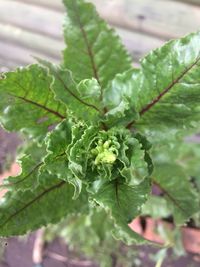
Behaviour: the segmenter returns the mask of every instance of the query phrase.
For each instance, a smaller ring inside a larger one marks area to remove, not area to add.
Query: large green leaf
[[[143,238],[131,230],[127,224],[142,213],[142,208],[150,194],[151,183],[149,177],[154,169],[149,153],[151,146],[144,135],[139,134],[140,130],[154,143],[153,155],[156,168],[152,181],[160,188],[165,198],[158,205],[158,197],[152,197],[146,205],[145,214],[159,216],[155,207],[164,206],[163,216],[173,215],[176,224],[181,225],[200,210],[199,199],[194,187],[198,188],[196,181],[192,184],[189,180],[189,175],[199,176],[199,169],[190,165],[193,161],[185,160],[184,156],[188,154],[188,150],[170,155],[179,144],[174,136],[182,128],[181,135],[186,132],[188,126],[197,126],[200,118],[199,94],[200,76],[200,32],[192,34],[179,40],[174,40],[152,52],[141,61],[141,69],[131,69],[131,60],[115,33],[99,17],[92,5],[81,0],[64,0],[68,14],[65,26],[65,38],[67,45],[61,67],[39,59],[39,61],[45,68],[34,65],[6,74],[0,81],[0,122],[7,130],[28,132],[30,143],[37,137],[47,147],[30,147],[21,159],[23,171],[17,178],[8,178],[8,192],[0,203],[0,236],[20,235],[50,223],[55,223],[69,214],[77,214],[80,210],[88,208],[88,194],[95,209],[103,208],[114,221],[114,236],[129,244],[146,242]],[[103,220],[101,216],[94,220]],[[69,117],[65,120],[67,110]],[[97,231],[101,223],[98,221]],[[195,152],[196,158],[200,152]],[[109,221],[109,232],[111,226]]]
[[[33,65],[22,69],[20,68],[13,72],[8,73],[3,76],[0,82],[0,122],[8,131],[22,131],[26,132],[30,135],[40,137],[45,135],[50,127],[64,119],[66,115],[66,108],[54,99],[54,95],[50,88],[51,79],[47,75],[46,71],[37,65]]]
[[[97,122],[99,119],[102,112],[100,102],[98,101],[98,97],[100,94],[100,87],[95,79],[87,79],[83,80],[78,84],[75,82],[71,71],[67,70],[43,60],[38,59],[41,65],[45,66],[49,71],[50,76],[51,76],[53,81],[51,85],[51,89],[55,92],[56,98],[58,100],[65,104],[68,109],[78,118],[87,121],[91,122],[93,121]]]
[[[106,91],[104,101],[108,108],[108,116],[111,111],[128,100],[130,111],[124,104],[124,110],[120,114],[125,113],[124,117],[129,118],[131,109],[133,114],[132,120],[128,126],[129,128],[133,125],[137,128],[142,125],[146,128],[157,129],[162,126],[176,128],[183,128],[192,125],[200,120],[200,91],[199,87],[200,81],[200,49],[199,45],[200,39],[200,31],[178,40],[173,40],[169,42],[162,47],[150,52],[141,62],[141,69],[134,69],[121,75],[117,75],[110,86]]]
[[[36,142],[32,142],[24,149],[21,157],[17,158],[17,162],[19,163],[22,170],[22,171],[19,176],[13,177],[9,177],[6,179],[4,179],[4,184],[2,187],[10,188],[8,189],[12,190],[23,190],[21,191],[28,189],[34,190],[34,189],[38,184],[38,180],[39,172],[42,165],[43,167],[43,159],[46,154],[46,151],[45,146],[38,146]]]
[[[121,73],[127,70],[131,67],[131,57],[128,55],[119,38],[112,29],[110,29],[107,25],[99,16],[92,4],[84,2],[83,0],[63,0],[67,10],[68,15],[65,21],[64,30],[65,39],[67,46],[64,52],[64,61],[63,65],[74,73],[76,80],[80,81],[86,78],[91,78],[93,77],[97,80],[101,87],[101,98],[103,93],[102,91],[111,79],[112,80],[117,73]]]
[[[182,144],[181,143],[181,146],[179,142],[177,142],[173,149],[172,148],[166,156],[167,159],[167,156],[176,160],[176,162],[180,162],[182,167],[183,167],[185,174],[186,172],[189,177],[195,177],[200,180],[200,169],[199,165],[200,159],[200,143],[195,141],[196,138],[198,142],[198,137],[192,136]]]
[[[113,181],[106,183],[98,189],[96,188],[97,192],[93,197],[95,201],[110,213],[114,220],[115,224],[116,230],[113,230],[114,234],[117,238],[122,240],[129,245],[135,243],[145,243],[146,241],[140,236],[131,230],[128,225],[133,219],[141,213],[141,208],[148,198],[150,193],[150,184],[149,179],[145,179],[140,185],[136,186],[129,186],[125,184],[122,179],[117,179]]]
[[[188,178],[185,174],[184,170],[179,166],[175,164],[171,163],[166,163],[164,164],[156,165],[155,168],[154,176],[153,180],[154,184],[158,186],[162,191],[164,195],[171,207],[175,221],[176,225],[181,225],[185,223],[189,218],[200,210],[199,199],[197,192],[194,190],[193,185],[189,182]]]
[[[45,164],[44,168],[51,174],[53,174],[57,177],[66,181],[68,181],[68,158],[66,152],[68,145],[71,143],[72,139],[71,132],[72,124],[70,121],[64,120],[63,122],[58,125],[57,126],[52,132],[48,134],[45,140],[46,141],[47,149],[47,154],[45,158]]]
[[[9,191],[1,201],[0,210],[0,236],[22,235],[28,232],[51,223],[57,223],[64,217],[71,213],[80,211],[82,205],[87,205],[87,198],[86,194],[82,195],[83,197],[76,201],[72,200],[74,192],[73,186],[65,182],[55,178],[47,173],[43,173],[41,179],[41,184],[36,187],[34,191],[30,190],[22,191]]]
[[[161,125],[176,127],[182,127],[187,126],[195,122],[200,120],[200,86],[200,49],[199,45],[200,39],[200,32],[191,34],[181,39],[171,41],[162,47],[152,52],[141,61],[141,70],[135,82],[137,94],[138,104],[137,109],[141,117],[140,123],[153,127]]]

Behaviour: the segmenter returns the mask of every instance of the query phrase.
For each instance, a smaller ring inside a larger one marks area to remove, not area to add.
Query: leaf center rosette
[[[145,178],[149,176],[152,171],[152,162],[149,154],[150,144],[144,137],[139,134],[132,133],[128,130],[121,127],[116,127],[112,128],[107,131],[101,131],[93,126],[88,127],[84,126],[80,128],[75,127],[72,131],[73,138],[71,143],[68,148],[69,168],[75,177],[79,179],[89,187],[99,185],[105,182],[111,181],[119,178],[124,183],[131,185],[139,185]]]

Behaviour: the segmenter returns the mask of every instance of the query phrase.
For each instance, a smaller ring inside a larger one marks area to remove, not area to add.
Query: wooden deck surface
[[[101,16],[109,22],[117,31],[122,38],[124,43],[130,52],[133,58],[133,62],[138,63],[139,59],[151,50],[161,45],[167,40],[181,36],[200,29],[200,0],[185,0],[180,1],[164,0],[91,0],[96,6]],[[60,57],[60,52],[65,46],[63,41],[62,32],[62,22],[65,11],[61,0],[0,0],[0,70],[12,69],[20,65],[25,65],[34,62],[32,55],[49,59],[59,63]]]

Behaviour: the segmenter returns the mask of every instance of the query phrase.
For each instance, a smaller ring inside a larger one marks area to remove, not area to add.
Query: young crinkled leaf
[[[139,115],[136,109],[137,102],[134,96],[134,91],[135,89],[133,83],[133,77],[135,74],[136,78],[139,71],[140,70],[132,69],[121,74],[117,74],[110,84],[107,87],[104,92],[103,103],[107,110],[107,112],[105,115],[105,122],[110,126],[118,124],[127,125],[130,121],[139,119]]]
[[[125,177],[125,182],[130,185],[135,185],[141,183],[145,178],[149,176],[152,171],[152,163],[148,154],[149,146],[145,146],[145,142],[141,143],[138,137],[138,139],[127,130],[122,128],[112,128],[107,131],[98,131],[97,127],[91,126],[90,127],[86,127],[84,132],[73,146],[69,147],[68,152],[70,162],[69,167],[75,176],[89,184],[96,183],[96,181],[100,182],[110,181],[115,179],[119,176]]]
[[[100,118],[102,112],[101,108],[101,104],[99,101],[100,89],[99,85],[95,79],[87,80],[82,80],[79,84],[75,82],[71,71],[64,69],[49,62],[42,60],[38,59],[41,65],[47,68],[49,72],[49,74],[52,78],[51,88],[54,92],[57,100],[61,101],[77,118],[87,121],[90,123],[95,121],[96,124]]]
[[[136,216],[140,215],[142,206],[146,201],[149,197],[151,185],[150,183],[150,179],[145,179],[140,185],[136,186],[129,186],[123,183],[122,179],[119,178],[113,181],[105,183],[92,197],[98,204],[108,211],[114,220],[115,224],[115,228],[113,229],[113,233],[116,238],[123,241],[129,245],[135,243],[140,244],[148,242],[139,235],[131,230],[128,225]]]
[[[87,155],[88,149],[88,143],[90,135],[90,130],[92,133],[96,132],[96,127],[91,126],[89,127],[85,124],[80,122],[78,123],[73,125],[72,128],[72,141],[66,150],[69,162],[68,167],[69,169],[73,175],[71,181],[74,185],[76,189],[74,197],[78,197],[77,196],[80,191],[82,187],[82,183],[84,182],[85,175],[84,171],[87,164],[87,161],[85,157]],[[80,143],[80,147],[76,145]],[[75,158],[77,160],[74,160],[74,156]],[[76,151],[77,146],[78,150]]]
[[[171,211],[172,210],[175,222],[178,225],[182,225],[193,215],[198,212],[199,212],[200,208],[199,198],[197,193],[193,187],[193,185],[189,182],[188,178],[185,174],[184,170],[178,165],[170,163],[166,163],[155,166],[155,172],[152,174],[154,175],[153,182],[156,185],[161,189],[164,195],[170,206]]]
[[[141,124],[154,129],[162,126],[166,127],[183,128],[192,125],[200,120],[200,89],[199,85],[200,81],[200,49],[199,45],[200,39],[200,32],[196,32],[178,40],[173,40],[166,44],[164,46],[153,51],[141,61],[141,69],[137,74],[133,73],[132,79],[133,93],[132,97],[137,103],[135,107],[141,117],[137,123],[137,128]]]
[[[68,69],[69,69],[74,73],[76,81],[80,82],[81,80],[94,77],[98,82],[101,87],[101,97],[102,99],[103,90],[111,79],[112,80],[117,73],[121,73],[131,68],[131,58],[127,53],[120,40],[113,30],[109,28],[105,22],[100,18],[93,5],[82,0],[63,0],[64,3],[67,9],[67,16],[64,27],[64,35],[67,47],[64,51],[64,61],[63,66]]]
[[[69,167],[70,169],[75,176],[76,177],[81,180],[85,180],[83,179],[88,176],[87,169],[88,161],[90,157],[91,144],[95,138],[98,132],[98,128],[97,128],[93,126],[88,126],[90,127],[84,126],[84,131],[81,137],[77,139],[73,146],[69,149],[68,148],[69,162],[70,160]]]
[[[41,138],[46,134],[50,126],[58,123],[64,119],[66,115],[66,110],[65,106],[55,100],[54,95],[50,88],[51,79],[47,75],[46,71],[37,65],[32,65],[26,68],[18,69],[14,72],[6,73],[0,81],[0,122],[6,130],[13,131],[23,131],[34,137]]]
[[[58,178],[65,181],[70,183],[73,184],[75,190],[74,195],[74,197],[76,197],[80,194],[82,187],[82,182],[76,176],[75,178],[73,174],[68,166],[70,164],[69,162],[69,158],[67,154],[67,152],[68,148],[72,145],[73,141],[73,128],[75,124],[73,124],[72,120],[68,119],[70,120],[64,121],[60,124],[47,136],[46,140],[48,153],[44,160],[45,164],[43,168],[46,171],[51,175],[53,175]],[[79,129],[80,131],[80,126]]]
[[[151,146],[147,140],[146,139],[146,138],[139,134],[135,134],[133,139],[132,137],[126,144],[126,142],[123,143],[124,149],[122,149],[122,156],[125,152],[129,158],[128,157],[128,162],[124,161],[123,160],[123,155],[121,159],[120,159],[124,165],[124,167],[120,172],[121,175],[125,178],[127,183],[130,185],[136,185],[140,183],[153,172],[153,164],[150,156],[149,153]],[[126,139],[124,136],[122,140],[126,141]]]
[[[58,222],[69,214],[76,212],[77,213],[87,210],[87,195],[85,192],[80,196],[78,200],[72,200],[74,194],[74,190],[73,186],[52,176],[45,172],[41,174],[40,181],[42,182],[33,190],[35,191],[30,190],[20,191],[9,191],[1,201],[0,206],[0,235],[1,237],[26,234],[28,231],[32,231],[49,224]]]

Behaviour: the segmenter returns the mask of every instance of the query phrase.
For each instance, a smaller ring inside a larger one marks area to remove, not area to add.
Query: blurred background
[[[159,0],[91,0],[96,6],[101,16],[109,22],[112,26],[116,28],[124,43],[132,55],[134,63],[137,65],[140,58],[152,49],[158,47],[171,38],[175,38],[200,29],[200,0],[185,0],[181,1]],[[34,62],[33,55],[49,59],[58,62],[60,58],[60,52],[64,47],[62,36],[62,23],[64,11],[61,0],[0,0],[0,66],[1,70],[13,69],[14,67]]]
[[[176,1],[170,0],[91,0],[96,6],[101,16],[112,26],[116,29],[132,56],[134,65],[139,67],[139,59],[141,58],[151,50],[160,46],[169,39],[176,38],[200,29],[200,0],[180,0]],[[0,0],[0,72],[12,70],[19,66],[24,66],[35,61],[33,56],[49,59],[57,64],[61,58],[61,52],[64,48],[64,44],[62,34],[62,25],[63,17],[65,12],[61,0]],[[33,266],[32,259],[33,246],[36,238],[34,234],[22,240],[11,239],[8,241],[4,240],[0,240],[0,255],[2,253],[0,267],[29,267]],[[64,243],[57,240],[56,242],[50,244],[48,255],[46,256],[44,266],[52,267],[55,266],[97,266],[89,261],[82,260],[68,261],[69,254]],[[15,134],[9,134],[0,129],[0,173],[3,173],[15,157],[15,151],[19,141]],[[155,262],[166,255],[162,254],[158,255],[157,250],[144,248],[140,250],[133,249],[130,256],[135,258],[134,262],[131,266],[143,266],[148,267],[155,266]],[[163,266],[170,267],[196,267],[200,266],[198,257],[195,262],[195,256],[191,254],[185,255],[179,247],[179,251],[182,257],[177,260],[174,254],[166,260]],[[47,234],[46,239],[50,241],[57,237],[58,228]],[[39,243],[41,237],[39,232]]]

